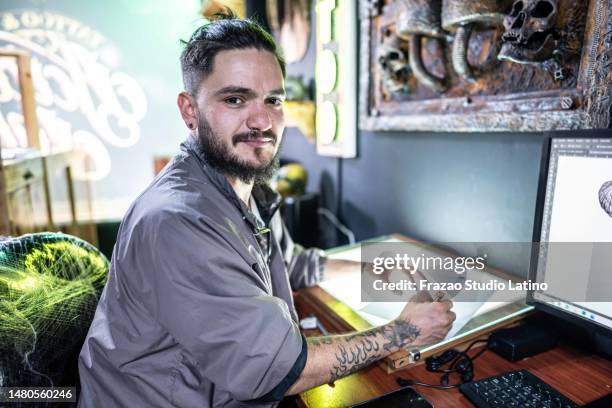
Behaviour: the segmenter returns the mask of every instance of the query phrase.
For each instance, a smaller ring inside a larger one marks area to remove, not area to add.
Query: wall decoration
[[[202,3],[201,7],[200,14],[207,19],[210,20],[214,19],[216,14],[225,12],[227,8],[233,11],[238,17],[242,18],[246,18],[246,7],[245,0],[205,0],[200,2]]]
[[[302,60],[307,51],[310,35],[310,0],[266,0],[266,10],[267,22],[280,43],[286,63],[293,63]]]
[[[442,12],[442,26],[447,32],[455,34],[452,43],[452,64],[455,72],[467,82],[471,83],[475,82],[474,74],[467,60],[467,55],[471,31],[479,29],[498,26],[504,17],[500,10],[497,0],[466,1],[462,0],[445,0]]]
[[[357,16],[354,2],[347,0],[316,0],[316,65],[315,70],[316,92],[316,132],[317,152],[322,155],[349,158],[356,157],[357,113],[355,103],[357,96],[355,86],[356,82]]]
[[[27,9],[1,12],[0,44],[9,49],[22,50],[32,54],[32,74],[36,96],[38,118],[40,123],[40,145],[44,153],[74,149],[83,154],[83,160],[76,164],[75,178],[87,180],[101,180],[111,172],[111,158],[106,144],[120,148],[130,147],[137,143],[141,135],[140,122],[147,113],[147,100],[142,88],[134,78],[114,67],[118,49],[103,36],[85,24],[60,14]],[[13,65],[5,60],[0,60],[0,97],[3,107],[0,111],[0,131],[3,147],[26,147],[23,114],[13,107],[19,106],[20,92],[12,86],[17,75]]]
[[[431,89],[437,92],[443,92],[446,88],[443,78],[439,78],[429,72],[423,64],[421,46],[424,38],[431,37],[429,38],[440,40],[444,38],[444,33],[441,28],[440,21],[440,12],[441,0],[430,1],[426,0],[399,0],[391,7],[393,14],[397,16],[396,23],[396,31],[398,36],[408,42],[409,48],[409,64],[414,76],[418,82]]]
[[[185,40],[205,21],[198,16],[203,4],[200,0],[110,0],[103,2],[77,2],[70,0],[1,0],[0,5],[0,48],[24,51],[32,55],[31,68],[40,133],[40,144],[43,151],[77,150],[81,152],[72,164],[74,182],[89,185],[94,220],[119,220],[136,196],[150,183],[154,174],[151,164],[155,156],[173,156],[188,133],[176,106],[176,96],[183,88],[179,59],[182,48],[179,39]],[[0,137],[3,147],[25,146],[24,120],[16,93],[15,68],[6,61],[0,61]]]
[[[536,131],[556,129],[601,128],[610,127],[612,99],[612,0],[480,0],[467,2],[462,0],[360,0],[360,90],[359,103],[360,127],[367,130],[480,131]]]
[[[284,104],[285,124],[288,127],[297,127],[310,143],[315,143],[315,104],[312,98],[314,93],[313,84],[306,85],[302,76],[286,76],[285,81],[286,100]]]

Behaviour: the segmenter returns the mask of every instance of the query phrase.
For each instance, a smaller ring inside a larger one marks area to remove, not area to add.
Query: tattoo
[[[382,334],[388,342],[383,345],[384,349],[391,352],[396,351],[415,341],[421,333],[418,327],[410,323],[410,321],[396,320],[393,324],[389,324],[382,327]]]
[[[340,336],[314,337],[307,338],[308,344],[317,347],[329,346],[333,348],[335,359],[330,371],[330,382],[353,373],[379,360],[385,353],[383,349],[387,352],[395,352],[416,340],[420,334],[419,328],[408,321],[397,320],[389,324],[366,331]]]
[[[330,382],[350,374],[376,361],[380,358],[378,352],[380,347],[375,338],[380,331],[379,328],[365,332],[352,334],[341,338],[346,343],[355,343],[346,345],[341,343],[337,345],[335,354],[336,362],[330,371]]]
[[[356,338],[367,337],[376,337],[379,332],[380,334],[380,328],[376,328],[374,329],[363,332],[359,332],[346,335],[342,337],[346,342],[348,342]]]
[[[315,346],[319,346],[325,344],[332,344],[334,340],[330,337],[309,337],[311,338],[307,338],[307,343]]]

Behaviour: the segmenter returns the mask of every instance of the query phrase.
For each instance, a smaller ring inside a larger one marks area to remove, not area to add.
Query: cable
[[[405,378],[397,378],[396,381],[401,387],[416,385],[430,388],[441,389],[451,389],[459,387],[462,384],[444,385],[439,385],[423,383],[417,381],[404,379]]]
[[[490,348],[486,347],[484,348],[478,352],[473,356],[471,358],[472,362],[473,361],[479,357],[485,352],[489,350],[489,349]],[[483,341],[485,340],[480,340]],[[467,353],[467,350],[466,351]]]
[[[461,352],[454,358],[449,367],[449,369],[452,369],[462,357],[465,357],[472,361],[473,361],[479,357],[486,351],[488,350],[488,347],[483,348],[483,349],[476,353],[473,357],[469,357],[468,353],[471,348],[476,344],[484,342],[488,342],[488,340],[480,339],[472,342],[465,350]]]
[[[459,353],[457,357],[453,360],[449,368],[452,369],[456,366],[457,362],[463,357],[467,358],[472,362],[483,354],[484,352],[488,350],[488,347],[486,347],[481,350],[471,357],[467,354],[472,347],[476,344],[483,342],[487,342],[489,340],[484,340],[480,339],[482,340],[476,340],[471,343],[465,350]]]
[[[487,342],[487,340],[480,339],[472,342],[468,346],[463,352],[456,349],[450,349],[437,356],[428,357],[426,360],[426,366],[428,371],[437,372],[447,372],[455,366],[460,359],[467,358],[473,360],[481,355],[482,351],[471,359],[467,353],[468,353],[474,345],[483,342]],[[451,364],[448,370],[441,370],[440,367],[449,363]],[[453,372],[457,370],[452,370],[449,372]],[[486,347],[484,351],[487,351]]]
[[[334,226],[348,238],[350,244],[356,244],[354,233],[352,231],[339,221],[337,217],[328,209],[322,207],[318,209],[318,214],[325,216]]]
[[[470,357],[468,353],[475,344],[482,343],[486,343],[489,341],[484,339],[472,341],[464,351],[459,351],[455,349],[450,349],[438,356],[433,356],[426,359],[426,367],[428,371],[442,373],[441,384],[430,384],[408,379],[400,378],[395,379],[401,387],[411,386],[415,385],[420,386],[437,389],[453,389],[459,387],[464,383],[471,382],[473,378],[473,362],[490,348],[485,347]],[[449,376],[453,373],[457,373],[461,375],[461,381],[455,384],[448,385]],[[448,363],[450,366],[446,369],[440,368]]]

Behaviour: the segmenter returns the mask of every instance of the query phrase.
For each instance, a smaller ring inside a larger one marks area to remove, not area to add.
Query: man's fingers
[[[453,302],[449,300],[444,300],[439,302],[441,304],[445,310],[450,310],[453,306]]]
[[[409,300],[412,302],[416,302],[421,303],[432,302],[433,300],[429,292],[425,291],[419,291]]]

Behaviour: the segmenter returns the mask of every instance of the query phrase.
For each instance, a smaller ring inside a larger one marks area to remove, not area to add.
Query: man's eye
[[[271,105],[277,106],[281,106],[283,104],[283,100],[279,98],[269,98],[268,101]]]
[[[241,98],[237,97],[230,97],[223,100],[227,103],[231,105],[239,105],[243,103],[243,101]]]

